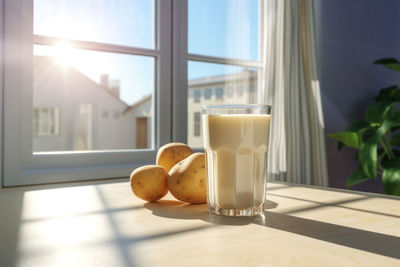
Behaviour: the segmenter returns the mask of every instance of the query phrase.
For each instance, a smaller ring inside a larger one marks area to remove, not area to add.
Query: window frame
[[[0,23],[0,61],[0,89],[4,93],[0,95],[0,104],[4,113],[0,117],[0,147],[2,159],[0,163],[2,186],[8,186],[77,181],[94,179],[127,177],[132,169],[143,164],[154,164],[157,148],[166,143],[173,141],[186,143],[188,130],[188,74],[188,61],[194,61],[251,67],[259,69],[258,89],[262,84],[261,75],[265,66],[265,59],[263,53],[263,17],[265,5],[259,0],[259,61],[254,61],[208,56],[189,53],[188,48],[188,0],[155,0],[155,49],[148,49],[108,44],[99,46],[97,42],[83,41],[73,41],[77,48],[94,48],[99,51],[151,56],[155,58],[155,90],[153,100],[153,130],[152,137],[154,144],[152,149],[130,150],[83,151],[51,152],[39,154],[40,162],[31,162],[34,155],[24,152],[24,147],[32,148],[32,117],[33,112],[32,89],[32,75],[33,57],[33,43],[44,44],[54,44],[62,39],[43,36],[33,36],[33,0],[0,0],[0,13],[4,15]],[[29,138],[21,140],[20,135],[24,131],[30,133]]]
[[[155,49],[149,49],[86,41],[70,40],[45,36],[33,35],[33,0],[3,0],[2,10],[4,27],[2,42],[4,49],[2,65],[4,71],[3,82],[3,128],[4,132],[3,151],[3,186],[10,186],[75,181],[106,178],[127,177],[133,168],[145,164],[153,163],[156,155],[157,148],[163,144],[170,142],[172,138],[172,122],[177,120],[172,118],[180,109],[172,110],[173,93],[172,91],[173,77],[171,70],[172,32],[172,24],[173,0],[154,0],[155,12]],[[33,44],[53,45],[61,41],[67,41],[72,47],[91,50],[153,57],[155,61],[155,89],[153,93],[153,129],[152,137],[154,144],[151,149],[123,150],[70,151],[45,152],[33,153],[32,144],[32,125],[33,103],[32,99],[33,71]],[[187,141],[180,134],[176,141]],[[182,127],[177,122],[174,127]]]

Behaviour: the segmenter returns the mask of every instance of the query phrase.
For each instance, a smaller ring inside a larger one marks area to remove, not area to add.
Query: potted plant
[[[359,163],[359,167],[351,173],[346,182],[346,186],[350,187],[369,179],[374,179],[381,178],[385,194],[397,195],[400,196],[400,109],[398,108],[400,101],[400,88],[396,85],[381,89],[378,96],[375,97],[375,103],[368,107],[365,114],[364,119],[353,123],[348,126],[345,131],[329,134],[328,136],[337,140],[339,152],[345,146],[355,149],[355,157]],[[393,58],[385,58],[376,61],[373,63],[382,65],[389,69],[400,72],[400,62]]]

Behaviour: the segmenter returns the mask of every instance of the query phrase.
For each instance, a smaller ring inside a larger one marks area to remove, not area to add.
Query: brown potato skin
[[[148,165],[137,168],[133,171],[130,176],[130,182],[131,188],[134,194],[138,197],[149,202],[156,201],[160,199],[165,196],[168,192],[167,183],[167,178],[168,174],[164,167],[153,165]]]
[[[168,172],[178,163],[182,160],[193,154],[193,152],[191,148],[185,144],[176,142],[174,143],[170,143],[163,146],[158,150],[156,161],[156,165],[158,165],[164,167],[167,171]]]
[[[179,200],[184,202],[196,204],[199,203],[206,203],[206,192],[205,169],[205,157],[204,153],[195,153],[190,156],[176,164],[170,171],[168,175],[167,182],[168,188],[172,195]]]

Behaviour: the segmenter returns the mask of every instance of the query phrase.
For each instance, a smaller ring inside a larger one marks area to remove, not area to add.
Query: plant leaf
[[[376,178],[377,174],[377,142],[371,141],[366,142],[368,143],[362,144],[359,155],[359,160],[361,167],[361,169],[365,175],[372,178]]]
[[[385,158],[382,162],[383,171],[382,176],[382,180],[384,187],[384,193],[393,195],[397,195],[400,196],[400,156],[396,156],[395,158],[388,160],[390,159]]]
[[[396,168],[384,169],[382,176],[382,180],[384,189],[384,193],[387,194],[400,196],[400,167]]]
[[[383,65],[388,68],[393,70],[398,71],[400,72],[400,63],[397,59],[393,58],[385,58],[372,62],[375,64],[379,64]]]
[[[362,121],[358,121],[351,124],[346,128],[346,131],[351,132],[358,132],[367,128],[371,126],[364,120],[360,120]]]
[[[400,63],[397,59],[393,58],[384,58],[377,60],[372,63],[375,64],[381,64],[383,65],[396,63]]]
[[[328,134],[329,137],[336,139],[341,142],[345,145],[349,147],[356,148],[358,149],[359,147],[359,138],[358,134],[354,132],[350,132],[344,131],[345,132],[340,132],[336,133]]]
[[[354,171],[353,171],[346,181],[346,186],[349,187],[356,185],[370,178],[362,172],[362,170],[358,168]]]
[[[389,110],[388,114],[381,124],[379,128],[376,129],[374,134],[369,137],[365,143],[361,143],[360,151],[359,156],[359,160],[361,167],[362,171],[369,177],[376,178],[377,174],[377,147],[378,143],[382,138],[393,126],[400,125],[400,111],[393,107]]]
[[[382,121],[385,117],[393,104],[393,102],[389,101],[381,101],[383,102],[378,102],[372,105],[368,108],[365,116],[365,120],[370,123],[374,124],[378,124],[382,122]]]
[[[385,168],[400,168],[400,156],[397,156],[392,159],[386,159],[386,157],[383,161],[382,159],[382,167]]]
[[[367,140],[367,142],[379,142],[382,137],[390,130],[395,126],[400,125],[400,111],[398,110],[394,107],[392,107],[389,111],[389,112],[386,118],[382,121],[380,126],[376,129],[374,134],[370,136]]]
[[[392,135],[391,141],[391,145],[400,147],[400,133],[397,134],[393,136]]]
[[[344,146],[344,143],[340,141],[338,141],[337,147],[338,151],[341,151]]]
[[[376,97],[373,98],[377,101],[376,102],[388,101],[393,102],[400,102],[400,90],[398,86],[396,85],[381,89],[379,95]]]

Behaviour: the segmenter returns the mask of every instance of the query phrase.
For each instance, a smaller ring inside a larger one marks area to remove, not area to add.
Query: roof
[[[147,94],[149,95],[145,96],[141,99],[130,106],[129,106],[121,113],[125,114],[129,112],[139,106],[152,98],[152,94]]]
[[[67,65],[69,69],[78,73],[79,74],[85,79],[97,87],[105,91],[111,96],[126,106],[129,107],[129,105],[124,101],[114,94],[108,89],[104,87],[99,83],[96,82],[83,73],[77,69],[71,66],[72,65]],[[39,56],[35,55],[34,57],[35,59],[44,60],[48,60],[53,62],[53,64],[55,60],[50,56]]]

